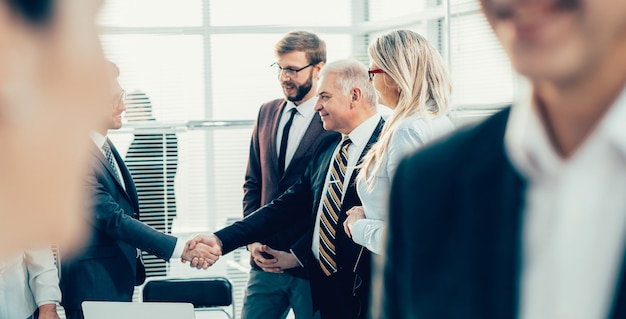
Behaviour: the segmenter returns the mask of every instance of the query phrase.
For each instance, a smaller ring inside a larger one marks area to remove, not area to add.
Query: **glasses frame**
[[[316,64],[310,63],[302,68],[296,69],[292,69],[291,67],[283,68],[276,62],[275,62],[269,66],[276,70],[278,78],[284,72],[288,77],[293,78],[297,77],[298,73],[299,72],[307,68],[315,65]]]
[[[370,81],[373,80],[375,74],[386,74],[384,73],[386,72],[381,69],[369,69],[368,72],[369,79]]]

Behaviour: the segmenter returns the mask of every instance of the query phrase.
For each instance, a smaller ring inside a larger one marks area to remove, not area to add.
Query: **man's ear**
[[[356,103],[361,101],[362,97],[362,92],[360,88],[356,87],[357,88],[353,88],[350,93],[351,102],[351,106],[352,106]]]
[[[325,64],[324,62],[320,62],[313,66],[313,67],[315,75],[314,78],[317,80],[319,80],[319,73],[320,73],[322,68]]]

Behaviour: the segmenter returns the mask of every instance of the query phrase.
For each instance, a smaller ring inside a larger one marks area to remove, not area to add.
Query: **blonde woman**
[[[451,90],[449,75],[443,60],[437,50],[422,36],[410,30],[397,30],[378,37],[369,47],[371,63],[369,72],[370,78],[378,94],[378,102],[394,110],[385,125],[378,142],[373,146],[365,157],[357,181],[357,187],[363,206],[355,206],[347,212],[349,216],[344,223],[344,230],[355,242],[378,254],[382,254],[382,241],[391,180],[399,163],[402,158],[426,143],[453,130],[453,126],[446,114]]]

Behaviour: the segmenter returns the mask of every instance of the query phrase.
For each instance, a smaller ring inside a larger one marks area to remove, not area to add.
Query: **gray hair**
[[[367,68],[359,61],[351,59],[342,59],[326,64],[320,73],[320,77],[323,77],[328,74],[336,74],[336,86],[341,89],[342,93],[347,96],[353,88],[360,88],[362,92],[364,100],[369,106],[375,106],[377,99],[376,92],[369,78]]]

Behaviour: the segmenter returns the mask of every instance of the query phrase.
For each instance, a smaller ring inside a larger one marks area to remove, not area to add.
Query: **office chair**
[[[227,315],[230,319],[234,319],[235,308],[232,291],[232,284],[227,278],[221,277],[189,278],[165,278],[154,277],[148,279],[143,288],[143,302],[185,302],[192,303],[196,311],[220,311]],[[230,305],[231,312],[226,311]]]

